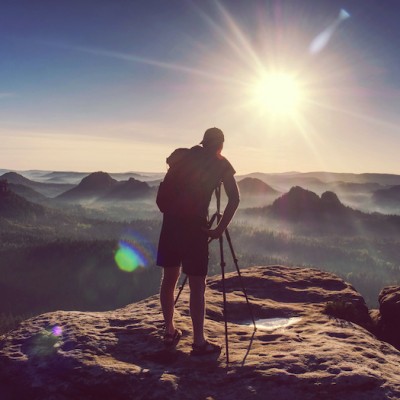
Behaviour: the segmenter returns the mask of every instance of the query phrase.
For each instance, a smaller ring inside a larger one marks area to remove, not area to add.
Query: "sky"
[[[400,173],[398,150],[400,146],[400,51],[400,3],[396,0],[150,0],[3,0],[0,18],[0,168],[20,171],[36,169],[61,171],[162,172],[166,170],[165,158],[177,147],[190,147],[199,143],[205,130],[215,125],[226,133],[223,154],[230,160],[238,173],[307,171]]]

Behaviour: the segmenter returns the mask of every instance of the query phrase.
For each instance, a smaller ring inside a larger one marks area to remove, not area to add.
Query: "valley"
[[[154,265],[162,215],[155,206],[156,189],[163,175],[130,173],[113,175],[102,172],[89,174],[77,173],[26,172],[18,173],[8,171],[0,177],[3,187],[0,193],[0,329],[7,330],[21,319],[47,311],[62,310],[102,311],[114,309],[157,293],[161,271]],[[237,177],[241,193],[241,205],[229,230],[240,267],[245,268],[258,265],[280,264],[321,268],[335,273],[351,283],[364,297],[371,308],[376,306],[379,291],[385,286],[400,283],[400,253],[399,248],[400,216],[396,215],[398,204],[392,201],[390,214],[376,212],[382,205],[374,199],[375,190],[388,190],[400,180],[400,176],[372,174],[292,174],[255,174]],[[220,274],[219,246],[215,241],[210,244],[209,275]],[[365,200],[357,209],[349,200],[363,195]],[[227,271],[234,271],[234,265],[226,248]],[[134,270],[127,271],[122,260],[135,262]],[[209,211],[213,214],[214,200]]]

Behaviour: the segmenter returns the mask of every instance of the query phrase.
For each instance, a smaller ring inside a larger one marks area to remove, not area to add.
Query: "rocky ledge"
[[[25,321],[15,330],[0,338],[0,398],[4,400],[19,399],[64,400],[71,399],[106,400],[131,399],[139,400],[168,399],[291,399],[400,399],[400,352],[390,345],[379,340],[367,330],[371,322],[364,300],[354,288],[333,274],[313,269],[278,266],[252,267],[242,271],[242,281],[247,291],[258,327],[254,333],[250,313],[243,295],[240,281],[236,273],[226,274],[228,334],[230,363],[226,363],[226,346],[220,356],[191,357],[190,317],[188,311],[188,288],[184,289],[177,305],[177,325],[184,333],[175,350],[165,349],[160,338],[163,324],[157,296],[111,312],[51,312]],[[206,333],[210,339],[224,343],[223,300],[221,292],[221,278],[217,276],[209,279]]]

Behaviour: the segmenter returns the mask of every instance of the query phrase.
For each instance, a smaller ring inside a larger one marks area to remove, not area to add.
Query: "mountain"
[[[239,180],[238,185],[241,195],[249,196],[270,195],[276,195],[280,193],[267,184],[261,180],[256,178],[249,177]]]
[[[112,178],[109,174],[100,171],[91,174],[82,179],[80,183],[75,187],[63,193],[56,198],[57,200],[66,201],[79,201],[96,200],[100,197],[104,196],[110,189],[116,186],[118,181]]]
[[[6,180],[10,183],[19,184],[24,185],[30,187],[36,183],[36,182],[30,180],[19,174],[15,172],[8,172],[0,176],[0,179]]]
[[[258,178],[247,177],[237,182],[240,191],[241,203],[240,207],[243,209],[246,208],[261,207],[266,206],[272,203],[281,193],[276,190],[266,183]],[[223,192],[224,196],[222,197],[225,198],[225,193]]]
[[[95,172],[85,177],[77,186],[58,196],[56,200],[77,202],[84,201],[109,201],[113,200],[124,201],[131,201],[136,199],[145,198],[154,194],[154,188],[151,188],[148,183],[140,181],[134,178],[130,178],[126,181],[118,181],[112,178],[109,173],[101,172]]]
[[[112,185],[105,195],[101,197],[101,200],[114,200],[129,201],[134,200],[140,198],[144,198],[149,196],[154,193],[154,190],[150,187],[148,183],[137,180],[134,178],[129,178],[128,181],[119,182],[115,185]]]
[[[36,203],[44,203],[46,202],[50,199],[33,189],[28,186],[26,186],[22,184],[16,184],[10,183],[9,186],[10,190],[20,196],[28,200],[29,201]]]
[[[365,213],[347,206],[342,203],[334,192],[327,191],[320,196],[313,192],[299,187],[293,187],[286,193],[274,201],[272,205],[259,208],[252,208],[241,211],[243,217],[258,218],[256,219],[264,218],[266,222],[275,222],[278,228],[282,228],[281,224],[284,223],[286,228],[292,228],[300,232],[310,234],[332,233],[335,234],[361,234],[366,236],[370,235],[374,236],[379,235],[387,237],[400,234],[400,216],[380,214],[376,212],[372,213]]]
[[[39,218],[45,217],[46,213],[46,208],[40,205],[32,203],[20,196],[10,190],[4,192],[0,192],[0,217],[8,220],[9,219],[21,221],[35,221]]]
[[[188,312],[189,293],[185,289],[177,305],[177,325],[184,333],[176,348],[166,349],[162,342],[163,322],[158,296],[153,296],[120,309],[103,312],[61,311],[50,312],[25,320],[14,330],[0,337],[0,377],[2,400],[24,399],[39,400],[51,399],[60,400],[85,399],[112,400],[207,399],[253,400],[264,399],[285,400],[295,398],[303,400],[332,399],[348,400],[377,399],[395,400],[400,398],[400,353],[396,348],[380,340],[368,330],[370,320],[364,299],[352,286],[333,274],[316,269],[273,265],[242,270],[243,281],[250,299],[251,314],[243,295],[237,295],[242,284],[236,273],[227,273],[224,281],[227,292],[227,314],[223,310],[221,275],[208,279],[205,331],[207,337],[224,345],[222,353],[197,358],[190,356],[192,337],[190,316]],[[225,338],[224,315],[228,317],[229,329]],[[251,320],[253,314],[258,330],[254,331]],[[76,274],[65,274],[68,280]],[[59,290],[60,297],[65,294],[63,290]],[[229,365],[226,361],[229,348]]]
[[[290,189],[290,191],[279,198],[270,206],[269,211],[270,215],[276,216],[282,218],[295,220],[302,219],[314,219],[322,217],[324,215],[329,215],[338,217],[347,214],[352,210],[342,204],[335,193],[328,191],[323,193],[320,197],[313,192],[297,186]]]
[[[8,172],[0,176],[0,181],[5,179],[11,184],[23,185],[32,189],[47,197],[51,197],[56,196],[65,191],[73,187],[74,186],[70,184],[54,183],[46,183],[34,181],[27,178],[22,175],[15,172]]]

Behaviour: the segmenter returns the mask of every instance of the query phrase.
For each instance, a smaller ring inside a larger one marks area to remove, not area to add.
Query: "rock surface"
[[[160,339],[163,324],[157,295],[118,310],[106,312],[56,312],[44,314],[26,321],[17,329],[0,338],[0,396],[1,400],[22,399],[60,400],[73,399],[133,399],[137,400],[168,399],[302,399],[398,399],[400,395],[400,352],[390,345],[378,340],[364,328],[352,322],[327,316],[324,312],[327,303],[343,302],[352,304],[362,324],[369,321],[368,311],[362,298],[351,286],[332,274],[313,269],[278,266],[254,267],[242,271],[242,279],[252,305],[252,309],[256,319],[281,318],[280,324],[267,328],[261,326],[253,333],[249,310],[243,296],[239,279],[236,273],[226,274],[226,287],[228,312],[229,366],[226,362],[225,345],[220,355],[197,358],[189,356],[191,346],[190,321],[188,310],[188,288],[184,289],[178,302],[177,313],[177,325],[184,333],[175,350],[165,349]],[[211,277],[207,291],[208,307],[205,333],[212,340],[224,343],[223,305],[220,277]]]
[[[394,346],[398,349],[400,349],[400,286],[390,286],[383,288],[379,295],[378,299],[380,304],[379,311],[375,310],[371,314],[375,323],[375,334],[381,339],[386,341]]]

